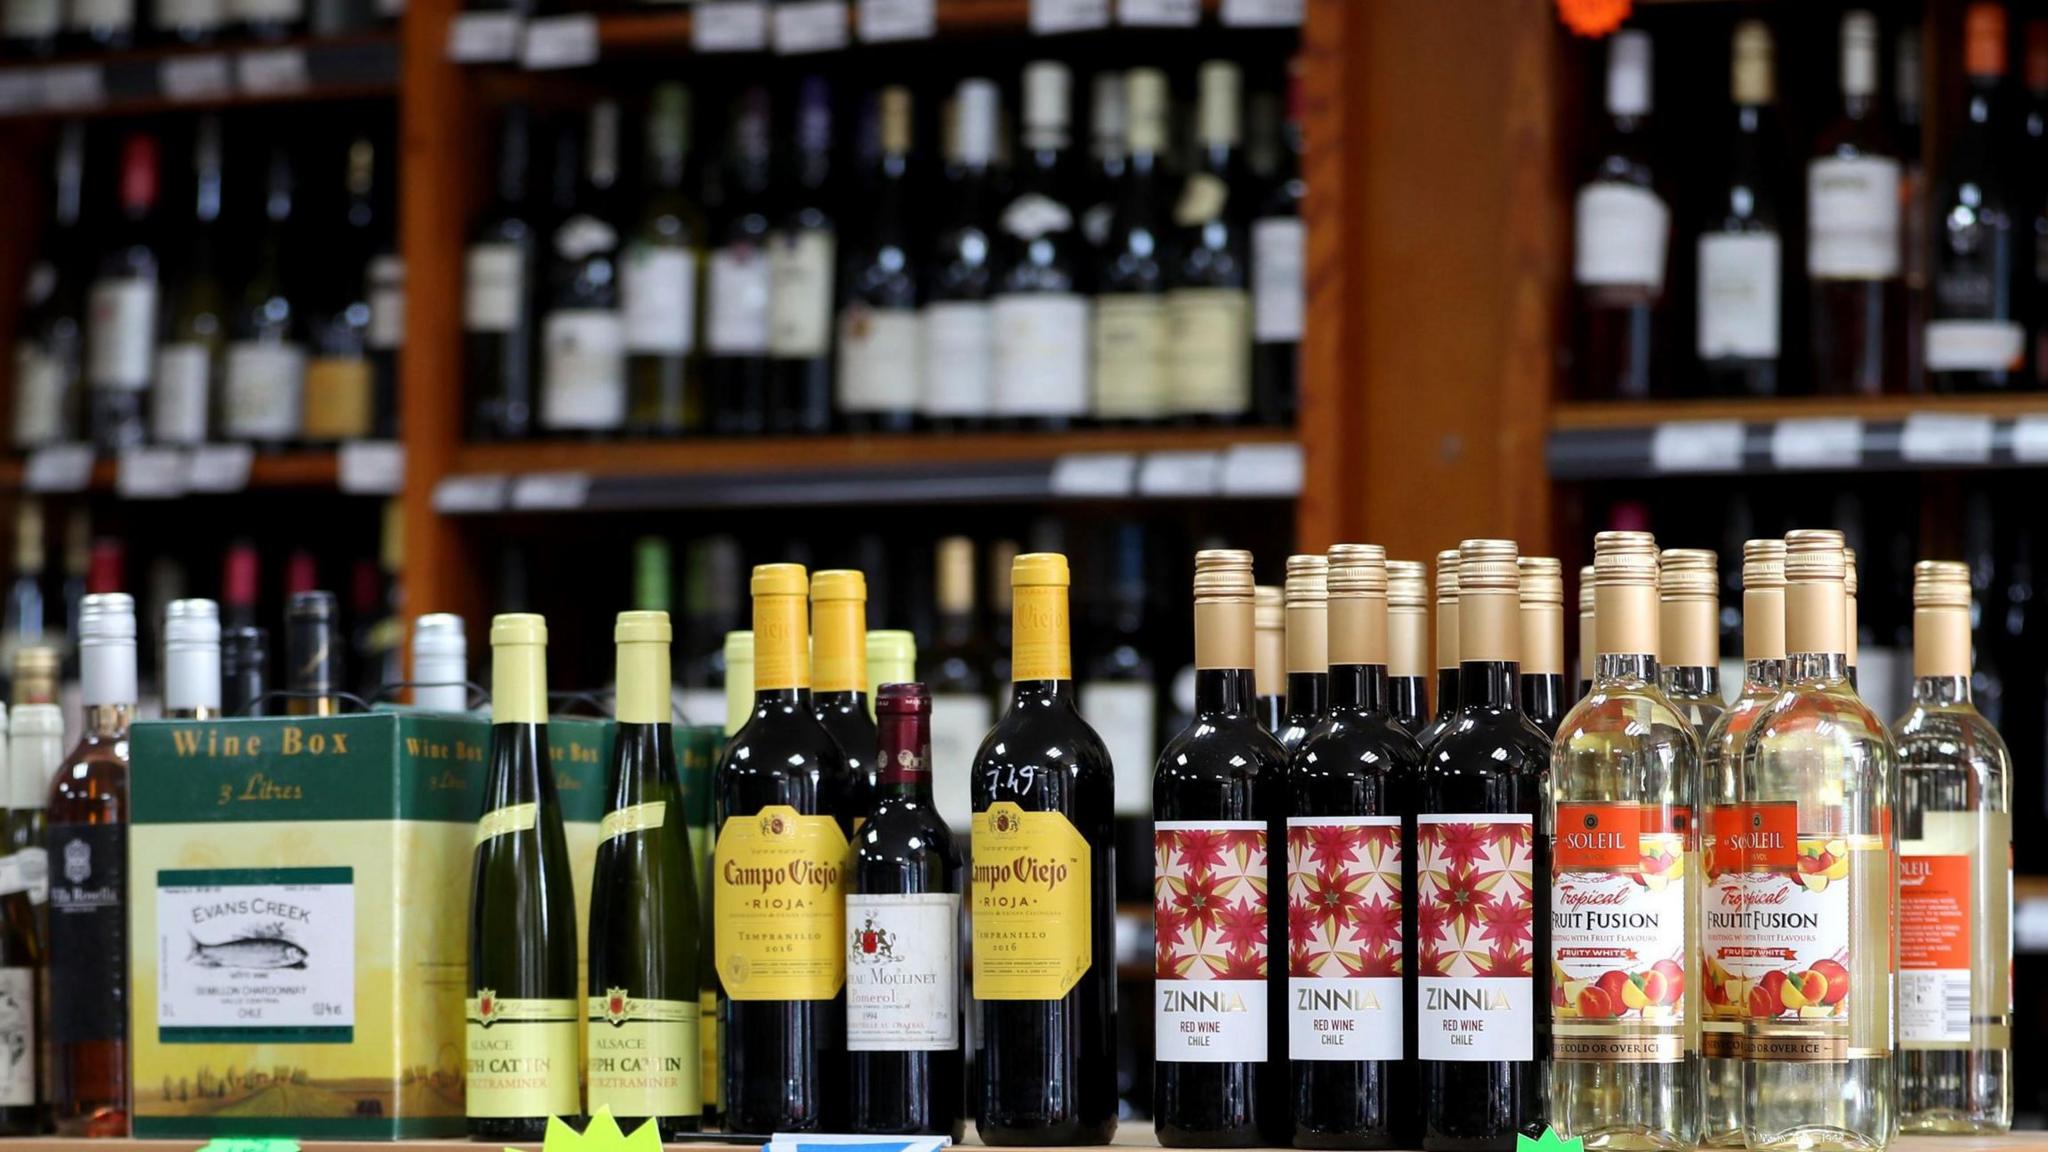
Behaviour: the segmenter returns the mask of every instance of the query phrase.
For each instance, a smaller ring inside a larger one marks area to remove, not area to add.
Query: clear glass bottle
[[[1577,697],[1582,698],[1590,692],[1597,660],[1597,644],[1595,634],[1596,601],[1595,588],[1595,573],[1592,565],[1586,565],[1580,569],[1578,638],[1579,660],[1579,681]]]
[[[1738,786],[1744,947],[1728,965],[1745,1007],[1743,1136],[1751,1152],[1868,1152],[1886,1147],[1898,1132],[1894,1084],[1897,867],[1892,812],[1897,765],[1890,735],[1850,686],[1846,675],[1843,536],[1834,530],[1795,530],[1786,536],[1787,685],[1758,720],[1745,745]]]
[[[1741,695],[1718,717],[1703,743],[1697,826],[1701,831],[1700,859],[1703,888],[1700,960],[1692,972],[1702,999],[1701,1145],[1711,1147],[1742,1146],[1743,1064],[1740,1055],[1746,1006],[1723,962],[1723,949],[1742,947],[1740,925],[1741,873],[1736,852],[1719,853],[1720,833],[1731,819],[1739,832],[1741,757],[1750,731],[1781,690],[1785,669],[1784,542],[1777,539],[1754,539],[1744,542],[1742,574],[1742,641],[1745,670]]]
[[[1961,562],[1924,561],[1915,566],[1913,704],[1895,728],[1899,759],[1900,949],[1898,1106],[1902,1131],[1920,1133],[2000,1133],[2011,1126],[2011,760],[2006,744],[1971,701],[1970,572]]]
[[[1693,727],[1696,736],[1704,739],[1725,708],[1719,673],[1718,564],[1715,552],[1697,549],[1666,549],[1661,553],[1658,580],[1660,611],[1658,651],[1660,683],[1666,695]]]
[[[1858,654],[1859,642],[1857,554],[1853,548],[1845,547],[1843,551],[1844,559],[1844,634],[1846,679],[1852,691],[1858,688]]]
[[[1550,1119],[1559,1132],[1596,1149],[1675,1149],[1693,1146],[1697,1129],[1698,995],[1685,970],[1697,932],[1699,882],[1690,827],[1699,769],[1699,747],[1691,720],[1663,693],[1658,676],[1658,552],[1650,533],[1610,531],[1595,537],[1598,657],[1592,691],[1562,719],[1552,750],[1551,1000],[1553,1013]]]

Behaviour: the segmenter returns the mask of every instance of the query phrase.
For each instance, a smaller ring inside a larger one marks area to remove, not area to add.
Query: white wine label
[[[1228,416],[1242,414],[1250,408],[1249,335],[1249,301],[1243,288],[1185,288],[1172,291],[1168,298],[1168,340],[1173,392],[1171,406],[1175,413]]]
[[[88,329],[87,378],[90,387],[138,392],[148,386],[155,338],[158,293],[157,280],[126,277],[95,282],[90,292]]]
[[[1925,326],[1924,363],[1929,371],[2013,371],[2022,367],[2026,332],[2017,322],[1996,320],[1946,319],[1929,321]]]
[[[97,27],[132,28],[135,23],[135,0],[67,0],[65,7],[68,28],[82,31]]]
[[[1809,274],[1819,279],[1889,279],[1900,272],[1900,167],[1894,159],[1877,157],[1827,157],[1810,162],[1807,175],[1809,232],[1807,262]]]
[[[627,250],[621,286],[621,308],[624,315],[626,349],[632,354],[687,355],[695,345],[696,277],[696,255],[688,249],[635,244]]]
[[[769,353],[777,359],[808,359],[826,355],[830,345],[834,280],[835,233],[819,230],[804,230],[793,233],[779,233],[771,239],[769,254],[770,280]]]
[[[624,421],[626,401],[625,360],[622,318],[617,311],[602,309],[566,309],[549,312],[543,326],[543,387],[541,422],[544,427],[559,429],[607,429],[619,427]]]
[[[587,1031],[588,1105],[591,1112],[606,1106],[617,1117],[666,1117],[698,1114],[702,1107],[700,1002],[644,999],[631,996],[625,988],[615,987],[588,999]]]
[[[1077,293],[1019,294],[1000,295],[992,302],[993,358],[992,393],[993,411],[999,416],[1079,416],[1089,409],[1088,385],[1090,301]]]
[[[927,304],[923,314],[924,355],[922,361],[923,380],[921,390],[923,413],[936,417],[986,417],[991,413],[993,354],[992,312],[989,303],[977,301],[946,301]]]
[[[847,1035],[849,1051],[924,1051],[957,1049],[961,1035],[959,943],[960,895],[959,894],[848,894],[846,920],[850,936],[847,964]]]
[[[226,4],[221,0],[155,0],[153,7],[153,26],[159,29],[217,29],[225,20]]]
[[[38,1051],[35,1021],[37,1011],[34,971],[27,967],[0,967],[0,1107],[34,1106],[37,1102],[36,1056]]]
[[[1158,821],[1154,823],[1155,1059],[1166,1062],[1264,1062],[1268,1057],[1269,865],[1266,823],[1260,821]]]
[[[1359,1061],[1404,1059],[1404,1010],[1402,990],[1402,838],[1400,817],[1391,816],[1288,818],[1287,869],[1290,938],[1288,995],[1290,1057],[1297,1060]]]
[[[1575,206],[1574,278],[1577,284],[1603,286],[1638,286],[1657,293],[1663,286],[1670,221],[1670,210],[1654,192],[1634,184],[1599,180],[1580,189]]]
[[[1775,233],[1704,233],[1698,240],[1698,285],[1697,354],[1703,359],[1775,359],[1780,349],[1780,240]]]
[[[1153,294],[1119,293],[1096,296],[1093,341],[1093,364],[1095,384],[1094,415],[1106,419],[1159,419],[1169,415],[1168,313],[1165,296]]]
[[[522,803],[510,805],[489,811],[480,818],[475,833],[475,843],[481,844],[496,837],[515,832],[532,830],[537,827],[538,803]]]
[[[1553,1053],[1556,1059],[1642,1063],[1676,1063],[1684,1058],[1688,859],[1685,830],[1692,822],[1682,811],[1641,805],[1559,803],[1557,807],[1551,888]]]
[[[1114,812],[1120,816],[1149,817],[1152,801],[1152,778],[1158,754],[1156,727],[1156,691],[1150,683],[1091,681],[1080,686],[1078,701],[1079,711],[1102,737],[1114,770]]]
[[[62,362],[39,343],[25,341],[17,345],[15,353],[13,442],[17,448],[31,449],[60,439],[63,394],[66,390],[65,372]]]
[[[275,1043],[351,1043],[355,1021],[355,895],[352,869],[342,868],[163,870],[156,873],[158,992],[157,1027],[162,1042]]]
[[[211,350],[203,343],[189,341],[163,345],[158,351],[156,381],[151,400],[151,411],[154,439],[160,443],[186,445],[202,443],[206,435],[206,421],[210,396]]]
[[[396,350],[403,344],[405,327],[405,267],[402,258],[391,254],[384,254],[371,259],[367,271],[367,293],[370,315],[365,337],[368,348],[378,351]]]
[[[1902,854],[1899,867],[1900,1041],[1906,1045],[1944,1045],[1966,1043],[1971,1039],[1972,932],[1973,922],[1972,862],[1969,854]]]
[[[632,833],[660,827],[666,817],[666,801],[652,801],[605,812],[600,822],[599,837],[602,842]]]
[[[286,440],[299,435],[306,359],[302,345],[239,340],[228,346],[225,371],[224,432],[233,439]]]
[[[1253,336],[1258,343],[1292,343],[1301,340],[1305,321],[1305,225],[1299,217],[1274,217],[1255,221],[1251,230],[1253,265]]]
[[[4,4],[0,4],[0,36],[14,40],[45,39],[55,34],[61,26],[62,8],[61,0],[4,0]]]
[[[722,248],[712,254],[708,276],[707,335],[710,353],[715,356],[765,356],[769,348],[771,283],[770,263],[764,249],[746,243]]]
[[[854,301],[843,308],[839,320],[837,384],[840,410],[848,412],[914,411],[918,405],[924,338],[919,315],[916,311],[878,308]]]
[[[577,1000],[501,1000],[493,989],[483,988],[465,1002],[466,1059],[464,1077],[466,1115],[483,1118],[570,1116],[581,1109],[578,1004]]]
[[[468,248],[465,263],[464,304],[464,327],[467,332],[510,333],[524,309],[526,289],[521,248],[511,244],[480,244]]]
[[[993,723],[993,707],[989,697],[976,693],[936,693],[933,698],[931,724],[931,763],[935,810],[956,833],[970,828],[972,817],[972,768],[981,744]]]
[[[1751,1059],[1801,1061],[1844,1059],[1854,995],[1851,894],[1854,868],[1872,866],[1856,859],[1864,845],[1883,847],[1879,837],[1849,837],[1797,830],[1798,804],[1770,802],[1715,809],[1716,871],[1736,860],[1737,882],[1706,903],[1705,924],[1709,933],[1729,932],[1737,943],[1723,944],[1707,956],[1701,992],[1708,1002],[1740,1005],[1747,1020],[1747,1051]],[[1862,990],[1861,995],[1888,996],[1890,987]]]
[[[1425,1061],[1524,1061],[1533,1060],[1537,986],[1533,973],[1533,820],[1528,814],[1425,814],[1417,816],[1418,984],[1418,1056]]]

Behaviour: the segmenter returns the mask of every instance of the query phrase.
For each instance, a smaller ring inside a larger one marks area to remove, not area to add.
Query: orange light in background
[[[1604,37],[1620,27],[1632,10],[1633,0],[1557,0],[1557,7],[1561,21],[1576,35],[1592,38]]]

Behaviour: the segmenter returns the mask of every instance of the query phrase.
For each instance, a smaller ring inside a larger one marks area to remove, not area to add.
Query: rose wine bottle
[[[1427,568],[1422,562],[1387,560],[1389,617],[1388,644],[1389,710],[1399,724],[1412,736],[1418,736],[1428,724],[1429,632]]]
[[[1712,551],[1695,549],[1665,549],[1658,564],[1659,612],[1658,663],[1660,684],[1667,698],[1684,714],[1699,738],[1704,739],[1725,707],[1720,684],[1719,657],[1719,580],[1717,556]]]
[[[1519,557],[1518,564],[1520,583],[1520,672],[1519,689],[1524,713],[1548,736],[1554,736],[1566,708],[1562,641],[1563,597],[1560,561],[1549,557]]]
[[[1255,591],[1254,634],[1254,671],[1255,711],[1263,728],[1277,736],[1286,726],[1287,698],[1285,673],[1287,616],[1283,589],[1271,586],[1256,586]]]
[[[1329,686],[1327,634],[1327,560],[1323,555],[1290,555],[1284,589],[1285,615],[1286,716],[1276,736],[1290,756],[1327,709]]]

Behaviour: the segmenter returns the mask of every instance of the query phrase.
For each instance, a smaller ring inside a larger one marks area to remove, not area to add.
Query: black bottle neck
[[[1458,709],[1460,702],[1461,673],[1459,668],[1438,668],[1436,676],[1436,704],[1435,715],[1440,718],[1448,716]]]
[[[1290,716],[1298,718],[1307,718],[1319,716],[1327,712],[1330,705],[1330,678],[1327,673],[1289,671],[1287,675],[1287,709]]]
[[[1458,707],[1513,708],[1519,709],[1519,676],[1517,663],[1504,661],[1467,661],[1461,663],[1458,673]]]
[[[1328,676],[1330,706],[1332,710],[1348,710],[1375,713],[1388,712],[1390,705],[1390,682],[1386,664],[1360,664],[1346,665],[1332,664]]]
[[[1196,674],[1196,710],[1198,715],[1248,715],[1253,712],[1256,693],[1253,670],[1246,668],[1199,668]]]

